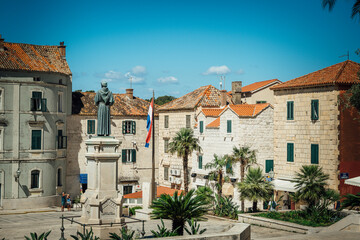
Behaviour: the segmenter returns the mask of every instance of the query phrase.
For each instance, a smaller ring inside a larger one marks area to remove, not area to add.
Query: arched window
[[[32,170],[31,173],[31,188],[39,188],[40,172],[39,170]]]
[[[57,173],[57,186],[60,187],[62,186],[62,169],[60,168],[58,168]]]

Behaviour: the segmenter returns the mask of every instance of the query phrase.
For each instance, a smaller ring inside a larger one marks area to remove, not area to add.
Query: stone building
[[[242,88],[242,95],[241,95],[243,103],[254,104],[263,103],[267,103],[274,104],[274,94],[272,90],[269,88],[281,83],[282,82],[277,79],[271,79],[273,80],[268,80],[264,81],[256,82],[243,87]]]
[[[182,158],[177,157],[177,155],[168,153],[168,145],[177,132],[182,128],[189,128],[194,129],[196,122],[196,117],[198,112],[201,107],[216,108],[227,105],[229,103],[233,103],[231,96],[227,94],[226,90],[221,91],[210,85],[203,86],[185,95],[159,107],[159,156],[159,179],[160,185],[179,189],[183,187],[183,170]],[[190,157],[188,167],[192,166],[191,159]],[[240,85],[241,90],[241,82],[238,82]]]
[[[150,182],[151,177],[152,159],[152,140],[149,148],[145,148],[145,141],[147,133],[146,127],[148,110],[150,103],[142,99],[133,96],[133,89],[127,89],[125,94],[114,94],[115,102],[110,111],[111,117],[111,135],[122,142],[118,150],[121,154],[118,165],[119,176],[118,183],[119,190],[124,194],[140,191],[143,181]],[[68,135],[68,147],[67,151],[68,157],[67,166],[68,169],[66,178],[67,186],[67,191],[74,196],[80,195],[80,190],[85,191],[87,187],[87,164],[85,156],[86,152],[85,140],[86,140],[97,134],[97,108],[94,101],[95,93],[87,92],[73,92],[72,96],[73,100],[72,115],[67,118],[68,123],[67,127]],[[155,114],[155,139],[158,135],[158,118]],[[156,176],[158,176],[157,168],[158,164],[157,157],[157,152],[158,146],[155,145]],[[154,143],[157,144],[157,138]]]
[[[289,180],[293,179],[296,172],[304,165],[316,164],[322,167],[324,172],[330,176],[328,183],[331,188],[339,190],[341,194],[359,192],[360,188],[344,185],[344,179],[340,179],[340,174],[352,178],[360,175],[360,125],[353,108],[345,108],[345,103],[338,98],[354,84],[360,84],[358,73],[360,69],[360,64],[348,60],[280,84],[271,88],[274,92],[275,97],[274,110],[274,155],[275,189],[282,191],[294,191],[294,186]]]
[[[71,114],[71,102],[72,74],[66,60],[65,46],[62,41],[59,46],[44,46],[20,43],[14,43],[4,42],[0,35],[0,207],[4,209],[12,209],[35,208],[59,205],[59,194],[66,187],[65,183],[67,135],[67,129],[66,117]]]
[[[205,169],[205,165],[214,159],[214,154],[220,156],[231,155],[233,151],[233,147],[240,147],[247,146],[256,151],[257,162],[254,166],[259,167],[266,173],[273,169],[273,107],[268,103],[263,104],[248,104],[228,105],[222,108],[202,108],[197,117],[198,123],[195,129],[195,136],[199,139],[202,151],[192,155],[192,175],[191,182],[193,188],[206,185],[214,188],[214,182],[209,181],[207,176],[212,169]],[[223,194],[234,198],[235,202],[240,203],[239,197],[239,193],[236,187],[236,183],[240,178],[240,164],[236,163],[233,167],[233,174],[227,176],[232,179],[231,183],[225,183],[223,187]],[[246,201],[246,207],[251,207],[253,203]],[[226,173],[225,167],[223,172]]]

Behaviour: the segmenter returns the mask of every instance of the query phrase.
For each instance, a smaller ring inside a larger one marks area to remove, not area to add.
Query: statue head
[[[103,80],[101,82],[101,87],[107,87],[107,81]]]

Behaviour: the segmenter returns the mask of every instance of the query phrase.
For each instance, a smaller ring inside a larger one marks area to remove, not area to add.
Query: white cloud
[[[231,72],[231,70],[225,65],[221,65],[223,66],[212,66],[205,72],[202,74],[204,75],[221,74],[226,74]]]
[[[178,79],[177,78],[172,76],[167,76],[169,77],[162,77],[158,78],[158,82],[163,83],[177,83],[178,81]]]
[[[146,67],[142,66],[138,65],[140,66],[136,66],[132,68],[131,72],[135,75],[145,75],[146,73]]]
[[[142,83],[145,79],[142,77],[140,77],[136,76],[129,72],[127,72],[124,76],[129,79],[128,80],[130,83],[130,77],[132,82],[133,83]]]
[[[111,79],[121,79],[123,77],[122,73],[110,70],[111,71],[109,71],[104,74],[106,78]]]

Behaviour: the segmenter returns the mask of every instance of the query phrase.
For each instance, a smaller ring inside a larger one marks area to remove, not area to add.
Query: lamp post
[[[271,169],[269,172],[269,176],[271,179],[272,181],[275,175],[274,171]]]

